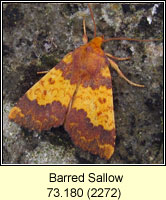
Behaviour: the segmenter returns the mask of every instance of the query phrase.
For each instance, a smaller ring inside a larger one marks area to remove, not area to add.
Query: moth
[[[83,19],[83,28],[84,32],[83,37],[83,45],[73,51],[68,53],[62,60],[45,75],[33,86],[30,88],[11,110],[9,114],[9,119],[22,126],[31,130],[36,130],[39,132],[63,125],[70,136],[74,144],[84,150],[108,160],[114,152],[115,142],[116,137],[115,130],[115,124],[113,100],[113,96],[111,76],[109,68],[109,65],[115,69],[121,77],[127,81],[131,85],[139,87],[144,87],[143,85],[137,84],[132,82],[125,77],[114,60],[126,60],[130,58],[119,58],[103,51],[101,45],[106,42],[114,40],[123,40],[149,42],[155,40],[144,40],[128,38],[112,38],[106,39],[102,36],[96,36],[96,26],[92,10],[89,4],[88,5],[94,27],[94,37],[89,43],[86,31],[85,19]]]

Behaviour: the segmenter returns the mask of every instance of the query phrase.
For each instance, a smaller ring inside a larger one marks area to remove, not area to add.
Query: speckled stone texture
[[[9,121],[8,116],[10,110],[21,96],[36,82],[43,76],[37,74],[37,72],[51,69],[56,64],[68,53],[82,44],[82,17],[86,17],[87,34],[91,40],[93,37],[93,24],[86,4],[82,3],[77,4],[33,3],[4,3],[3,6],[3,164],[77,164],[81,163],[110,164],[159,164],[163,163],[163,57],[163,48],[162,41],[143,43],[139,42],[119,41],[115,41],[109,42],[103,45],[104,51],[119,57],[125,57],[132,56],[130,60],[117,62],[120,68],[127,77],[132,81],[140,84],[144,84],[146,88],[137,88],[130,85],[118,76],[114,70],[110,69],[113,77],[113,83],[114,105],[117,137],[116,142],[115,153],[109,161],[102,160],[98,156],[94,156],[74,146],[69,136],[62,127],[45,132],[40,133],[28,131]],[[163,30],[163,4],[145,3],[132,4],[128,3],[95,3],[92,6],[97,26],[97,36],[104,35],[105,38],[116,37],[126,37],[146,39],[162,38]]]

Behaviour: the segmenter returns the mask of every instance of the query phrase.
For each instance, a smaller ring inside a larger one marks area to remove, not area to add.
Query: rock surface
[[[37,72],[51,69],[56,64],[69,52],[78,47],[82,44],[82,17],[86,17],[87,34],[89,38],[93,38],[93,24],[86,4],[82,3],[77,4],[35,3],[4,3],[3,6],[3,164],[77,164],[81,163],[110,164],[159,164],[163,163],[163,57],[163,50],[162,41],[143,43],[139,42],[119,41],[109,42],[103,45],[103,49],[115,56],[122,57],[133,56],[129,61],[117,61],[118,65],[124,73],[131,81],[145,85],[145,88],[137,88],[130,85],[118,76],[114,70],[110,69],[112,75],[117,139],[115,152],[112,158],[108,161],[102,160],[98,156],[94,156],[75,147],[72,143],[71,139],[62,127],[41,133],[31,132],[20,127],[8,120],[8,115],[10,110],[22,95],[36,82],[40,79],[41,75],[37,75]],[[132,4],[128,3],[95,3],[92,6],[97,26],[97,35],[104,35],[105,38],[116,37],[125,37],[147,39],[162,38],[163,30],[163,4],[145,3]]]

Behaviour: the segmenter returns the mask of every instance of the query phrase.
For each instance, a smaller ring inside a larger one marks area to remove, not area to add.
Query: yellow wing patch
[[[108,67],[109,66],[104,66],[106,67],[102,67],[100,71],[101,75],[106,78],[110,78],[110,71]]]
[[[62,125],[64,122],[68,108],[70,102],[72,98],[76,88],[76,84],[71,84],[70,80],[65,78],[63,75],[64,69],[70,71],[69,70],[72,65],[72,55],[70,52],[65,58],[65,63],[63,60],[56,66],[52,69],[32,87],[25,94],[18,102],[15,107],[11,110],[9,114],[9,118],[22,126],[26,127],[32,130],[37,130],[39,131],[44,130],[48,130],[52,127],[56,127]]]
[[[55,101],[61,102],[62,105],[67,106],[68,106],[69,103],[76,88],[76,86],[74,83],[73,86],[70,82],[70,80],[65,80],[65,79],[62,75],[63,72],[59,69],[54,68],[51,70],[38,82],[29,90],[28,90],[26,94],[29,100],[31,101],[36,100],[39,105],[46,105],[51,103]]]
[[[87,117],[89,118],[91,122],[94,126],[98,126],[101,125],[106,130],[111,130],[116,127],[115,126],[114,118],[113,103],[112,89],[113,88],[109,89],[104,86],[100,86],[98,89],[94,89],[94,90],[90,87],[84,88],[81,84],[79,87],[73,103],[72,108],[76,108],[76,110],[78,110],[82,109],[87,113]]]

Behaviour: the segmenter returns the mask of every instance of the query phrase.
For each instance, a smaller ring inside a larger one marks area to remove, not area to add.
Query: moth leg
[[[115,69],[121,78],[125,79],[128,83],[134,86],[139,87],[144,87],[144,85],[137,84],[127,79],[120,69],[119,68],[117,64],[112,60],[108,58],[108,59],[110,63],[111,67]]]
[[[46,74],[50,71],[40,71],[42,72],[37,72],[37,74]]]
[[[85,18],[83,18],[83,28],[84,34],[82,40],[83,38],[83,43],[86,44],[88,43],[88,39],[86,31]]]
[[[121,58],[114,56],[108,53],[106,53],[107,56],[113,59],[121,61],[126,60],[128,60],[132,57]]]

